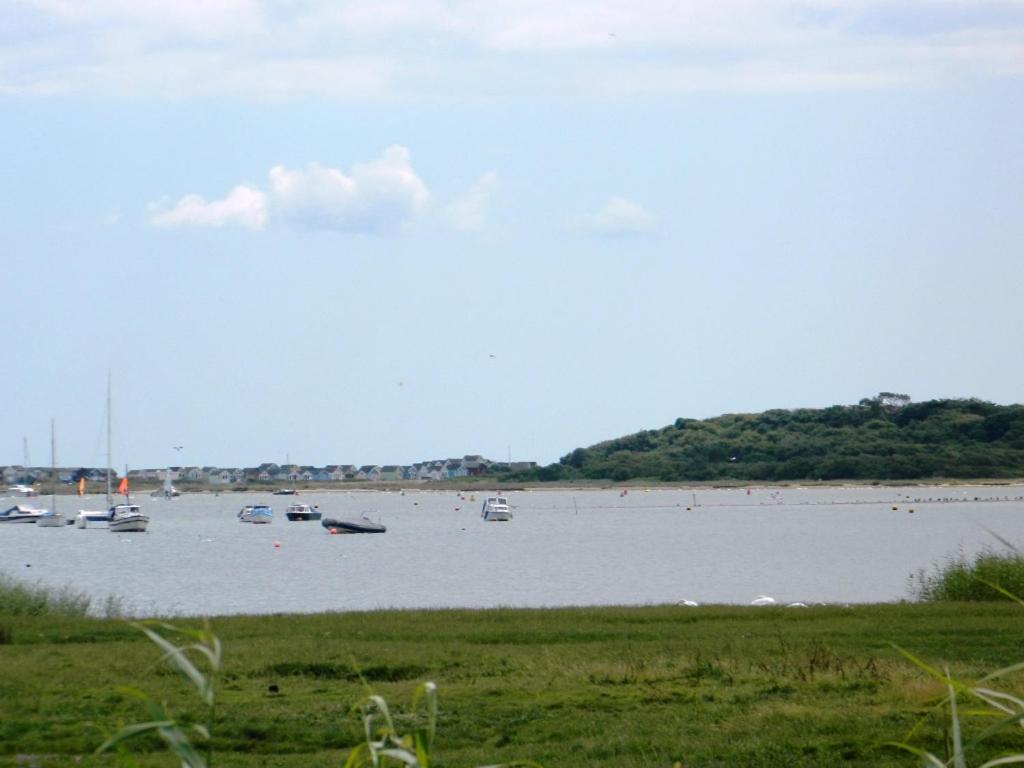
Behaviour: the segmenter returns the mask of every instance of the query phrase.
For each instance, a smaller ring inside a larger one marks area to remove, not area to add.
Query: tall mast
[[[107,451],[106,486],[106,501],[109,507],[112,503],[111,475],[112,469],[111,430],[112,417],[111,416],[111,374],[108,368],[108,380],[106,409],[107,423]]]
[[[55,419],[51,418],[51,512],[56,515],[56,478],[55,437]]]

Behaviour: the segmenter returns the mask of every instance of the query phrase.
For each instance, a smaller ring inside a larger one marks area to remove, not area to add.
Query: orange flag
[[[117,493],[119,494],[128,495],[128,480],[126,475],[121,480],[119,485],[117,489]]]
[[[85,481],[84,477],[80,477],[78,485],[78,495],[80,496],[84,495]]]

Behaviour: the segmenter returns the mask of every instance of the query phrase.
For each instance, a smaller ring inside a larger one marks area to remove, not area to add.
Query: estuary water
[[[248,493],[190,494],[174,500],[137,498],[151,519],[148,533],[116,534],[105,529],[43,528],[26,524],[0,524],[0,572],[30,582],[55,587],[69,586],[101,601],[112,595],[131,616],[299,613],[392,608],[617,605],[693,602],[746,604],[762,593],[782,602],[829,603],[886,602],[909,598],[908,576],[962,553],[969,556],[987,547],[1002,548],[995,536],[1024,545],[1024,486],[697,489],[508,491],[515,518],[510,523],[483,522],[478,514],[485,494],[432,491],[379,492],[363,491],[304,492],[293,498]],[[318,505],[325,516],[368,516],[387,525],[387,534],[331,535],[317,522],[287,522],[283,509],[294,500]],[[272,504],[275,520],[269,525],[240,524],[235,515],[244,504]],[[79,508],[102,509],[102,498],[58,497],[58,509],[72,515]],[[46,497],[30,501],[49,507]]]

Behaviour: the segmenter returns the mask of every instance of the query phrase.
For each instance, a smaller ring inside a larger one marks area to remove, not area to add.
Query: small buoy
[[[687,506],[689,507],[686,507],[686,511],[691,511],[691,507]]]
[[[337,529],[335,528],[330,528],[329,531],[330,535],[336,535],[337,533]]]
[[[908,513],[912,514],[916,511],[914,509],[910,509],[909,508]]]
[[[275,549],[276,548],[280,548],[281,545],[279,541],[274,541],[273,545]]]
[[[892,507],[892,511],[898,511],[898,507],[894,506]]]

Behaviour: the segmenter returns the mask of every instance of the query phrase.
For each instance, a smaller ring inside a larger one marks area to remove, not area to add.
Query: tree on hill
[[[999,405],[976,399],[944,399],[914,403],[908,394],[882,392],[855,405],[836,405],[821,409],[774,409],[758,414],[727,414],[704,420],[677,418],[671,425],[655,430],[646,430],[572,451],[555,464],[509,477],[518,480],[588,479],[621,481],[639,479],[670,481],[728,480],[749,481],[810,480],[912,480],[932,478],[1024,477],[1024,405]]]

